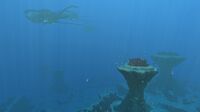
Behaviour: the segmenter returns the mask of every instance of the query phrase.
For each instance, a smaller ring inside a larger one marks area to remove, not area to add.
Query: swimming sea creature
[[[74,8],[77,6],[71,5],[70,5],[59,11],[54,11],[47,9],[43,9],[37,10],[33,9],[29,9],[25,11],[25,15],[27,19],[34,23],[47,24],[59,23],[60,22],[63,20],[65,22],[69,22],[67,21],[73,20],[78,18],[78,15],[74,12],[69,9]]]

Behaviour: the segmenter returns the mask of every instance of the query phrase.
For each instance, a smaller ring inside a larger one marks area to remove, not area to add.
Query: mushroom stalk
[[[126,65],[118,67],[118,71],[122,74],[127,83],[129,90],[127,94],[124,99],[118,107],[118,108],[117,112],[148,112],[150,111],[147,104],[146,103],[144,97],[144,90],[146,87],[148,83],[157,73],[157,69],[151,66],[143,66]]]

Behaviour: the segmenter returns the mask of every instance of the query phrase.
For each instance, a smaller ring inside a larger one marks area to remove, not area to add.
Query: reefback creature
[[[37,10],[33,9],[29,9],[25,11],[25,15],[28,20],[34,23],[45,24],[62,23],[66,22],[66,23],[75,19],[78,19],[78,14],[70,10],[70,9],[75,8],[77,7],[73,5],[69,5],[71,6],[68,6],[63,9],[58,11],[54,11],[47,9],[43,9]]]

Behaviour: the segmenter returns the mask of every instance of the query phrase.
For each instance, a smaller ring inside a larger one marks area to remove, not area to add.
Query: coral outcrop
[[[185,58],[175,53],[169,52],[160,52],[162,53],[158,53],[154,55],[152,55],[152,58],[155,64],[157,64],[159,68],[159,74],[156,78],[155,81],[154,81],[152,86],[157,89],[162,91],[163,93],[168,94],[173,92],[173,94],[176,94],[174,93],[176,90],[176,92],[180,91],[179,93],[181,93],[180,89],[178,82],[174,79],[173,74],[173,68],[185,60]]]
[[[118,70],[122,75],[126,81],[129,89],[127,94],[119,106],[118,106],[116,111],[119,112],[149,112],[150,110],[149,106],[146,103],[144,97],[144,90],[148,83],[157,73],[157,69],[147,64],[146,60],[137,58],[133,59],[130,59],[128,63],[117,68]],[[133,64],[130,64],[131,63]]]

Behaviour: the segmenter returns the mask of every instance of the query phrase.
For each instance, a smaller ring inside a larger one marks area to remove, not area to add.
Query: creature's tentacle
[[[78,8],[78,6],[74,5],[70,5],[66,7],[62,10],[67,10],[73,8]]]
[[[57,13],[58,17],[61,19],[68,19],[72,20],[73,19],[77,19],[78,17],[79,16],[75,13],[69,10],[72,8],[77,8],[77,6],[75,5],[69,5]]]
[[[79,6],[74,5],[70,5],[66,7],[62,10],[59,12],[63,13],[67,11],[68,13],[69,9],[73,8],[77,8]]]

